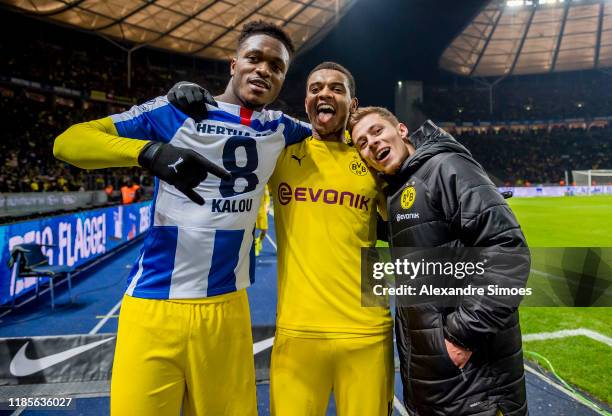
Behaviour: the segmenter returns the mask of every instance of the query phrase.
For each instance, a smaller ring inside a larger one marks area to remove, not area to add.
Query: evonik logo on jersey
[[[332,205],[345,205],[350,207],[367,211],[371,199],[364,196],[347,191],[340,191],[333,189],[326,189],[306,187],[296,187],[293,191],[289,184],[282,182],[278,187],[278,200],[281,205],[286,205],[293,201],[296,203],[301,202],[311,202],[315,203],[320,202]]]

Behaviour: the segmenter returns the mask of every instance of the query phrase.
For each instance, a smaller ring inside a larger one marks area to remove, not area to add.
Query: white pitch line
[[[119,308],[121,304],[122,300],[120,300],[104,317],[89,333],[89,335],[92,335],[97,333],[106,323],[111,317],[113,314],[114,316],[116,312]]]
[[[394,396],[393,402],[394,406],[398,411],[401,416],[409,416],[409,414],[408,412],[402,403],[398,398],[397,396]]]
[[[266,236],[265,236],[274,248],[276,252],[277,250],[277,246],[276,244],[269,235],[269,234],[266,233]]]
[[[581,400],[579,396],[574,393],[563,386],[554,382],[542,374],[541,374],[529,366],[524,365],[525,370],[531,373],[552,387],[560,391],[576,401],[577,402],[585,406],[590,408],[595,411],[599,414],[604,414],[606,413],[601,413],[601,409],[599,409],[592,405]]]
[[[602,334],[592,330],[584,328],[577,328],[579,329],[564,330],[549,332],[529,334],[523,335],[522,338],[524,342],[535,341],[540,341],[578,336],[584,336],[603,343],[612,348],[612,339]]]
[[[19,407],[10,415],[13,416],[17,416],[21,414],[25,409],[26,411],[26,407]]]

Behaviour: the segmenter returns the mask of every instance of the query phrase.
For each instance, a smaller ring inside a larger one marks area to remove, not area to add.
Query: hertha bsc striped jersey
[[[166,96],[158,98],[111,117],[120,136],[166,142],[178,147],[193,149],[232,173],[232,180],[223,180],[211,174],[195,189],[205,200],[203,207],[195,204],[173,186],[156,179],[153,207],[153,225],[145,237],[143,248],[128,280],[127,294],[135,297],[161,299],[183,299],[209,297],[248,287],[254,279],[253,229],[264,188],[272,173],[278,156],[284,147],[297,142],[310,135],[309,127],[279,112],[271,111],[254,112],[236,105],[220,103],[218,108],[209,106],[208,118],[198,123],[168,103]]]

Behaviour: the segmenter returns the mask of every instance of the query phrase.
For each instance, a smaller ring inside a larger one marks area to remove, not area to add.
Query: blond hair
[[[390,122],[394,127],[398,125],[399,121],[395,115],[387,109],[383,107],[369,106],[367,107],[362,107],[358,108],[355,112],[350,115],[348,123],[348,129],[351,133],[356,124],[362,120],[362,119],[371,114],[377,114],[382,118]]]

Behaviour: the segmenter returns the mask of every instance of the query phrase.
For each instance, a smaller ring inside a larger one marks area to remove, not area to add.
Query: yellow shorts
[[[256,390],[251,327],[248,301],[246,290],[204,299],[190,300],[155,300],[124,296],[119,319],[118,336],[114,359],[111,383],[111,416],[153,415],[158,416],[173,415],[193,416],[253,416],[257,415]]]
[[[290,336],[278,329],[272,350],[271,372],[271,416],[325,416],[331,392],[333,391],[338,416],[386,416],[391,414],[393,407],[394,370],[392,333],[370,336],[358,336],[350,338],[302,338]]]

